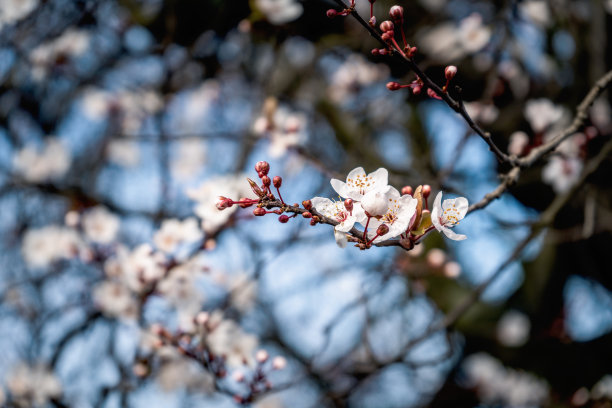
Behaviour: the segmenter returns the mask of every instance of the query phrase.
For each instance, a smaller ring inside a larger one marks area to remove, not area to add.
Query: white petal
[[[432,222],[434,226],[438,231],[442,231],[442,226],[440,222],[440,213],[442,209],[441,204],[442,192],[439,192],[436,197],[432,208],[431,217]]]
[[[449,238],[457,241],[464,240],[468,237],[465,235],[457,234],[454,232],[449,228],[443,227],[442,232]]]
[[[347,183],[349,179],[355,180],[357,177],[357,175],[360,175],[364,177],[365,179],[366,174],[363,168],[361,167],[357,167],[350,172],[347,177]]]
[[[459,212],[458,217],[459,220],[463,219],[467,212],[469,205],[468,200],[464,197],[461,197],[457,198],[455,203],[457,211]]]
[[[375,171],[369,174],[368,177],[371,177],[374,190],[375,189],[384,189],[388,184],[388,173],[387,169],[384,168],[380,168]]]
[[[387,211],[388,206],[388,202],[385,194],[375,190],[367,193],[363,198],[361,202],[362,208],[366,211],[372,216],[379,216],[384,215]]]
[[[351,190],[347,185],[347,184],[337,179],[331,179],[329,183],[333,186],[332,187],[341,197],[346,198],[350,198],[349,195]]]
[[[341,248],[345,248],[347,246],[348,240],[345,233],[334,229],[334,234],[337,245]]]
[[[329,198],[319,197],[315,197],[311,199],[311,201],[313,206],[316,210],[317,211],[327,216],[329,206],[333,204],[333,203]]]
[[[347,232],[351,230],[354,225],[356,221],[355,217],[353,216],[349,216],[346,220],[339,224],[334,227],[338,231]]]

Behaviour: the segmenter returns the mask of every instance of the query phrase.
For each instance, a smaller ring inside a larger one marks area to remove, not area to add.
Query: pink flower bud
[[[284,357],[280,356],[277,356],[273,359],[272,364],[273,369],[277,370],[281,370],[285,368],[287,363],[286,359]]]
[[[410,186],[404,186],[401,190],[402,195],[412,195],[413,191],[412,187]]]
[[[351,199],[347,199],[344,201],[344,205],[347,211],[350,213],[352,212],[354,206],[353,205],[353,200]]]
[[[369,21],[370,26],[374,27],[376,24],[376,17],[374,16],[372,16]]]
[[[283,223],[287,223],[289,221],[289,217],[285,214],[281,214],[283,215],[280,215],[278,219],[279,221],[279,222]]]
[[[271,184],[271,179],[267,176],[261,177],[262,183],[265,187],[269,187]]]
[[[389,30],[382,34],[381,38],[385,41],[391,41],[394,37],[394,32],[393,30]]]
[[[253,214],[256,216],[262,216],[266,215],[266,210],[263,208],[259,207],[255,209],[254,208]]]
[[[243,382],[245,378],[244,373],[241,371],[235,371],[232,376],[233,380],[239,383]]]
[[[303,218],[310,219],[308,218],[312,218],[312,214],[308,211],[306,211],[302,213]]]
[[[304,208],[305,209],[309,211],[312,209],[312,204],[311,200],[304,200],[303,202],[302,200],[302,205]]]
[[[432,191],[431,186],[426,184],[427,185],[423,185],[422,189],[422,193],[424,198],[427,199],[431,192]]]
[[[386,49],[381,48],[380,50],[379,48],[379,54],[381,55],[385,55],[389,54],[389,51]]]
[[[265,161],[260,161],[256,163],[255,168],[255,169],[258,173],[262,173],[263,175],[267,175],[269,171],[270,167],[269,163]]]
[[[376,233],[378,236],[382,236],[388,233],[389,232],[389,228],[386,224],[382,224],[377,228]]]
[[[209,318],[210,317],[208,312],[202,311],[196,315],[195,321],[197,325],[204,326],[208,322]]]
[[[242,203],[238,205],[242,208],[247,208],[253,205],[252,203],[248,202],[251,199],[244,197],[239,200],[244,202]],[[247,201],[245,202],[243,201]]]
[[[267,351],[262,349],[258,350],[255,356],[256,361],[261,364],[265,363],[268,360],[269,356]]]
[[[329,18],[333,18],[337,16],[338,14],[338,12],[336,10],[332,9],[328,9],[326,13],[327,17]]]
[[[452,80],[450,79],[454,78],[457,73],[457,67],[453,65],[450,65],[446,67],[444,72],[445,74],[445,78],[448,80]]]
[[[442,99],[433,89],[429,88],[427,90],[427,95],[431,98],[440,100]]]
[[[221,211],[232,206],[232,200],[229,199],[229,198],[221,196],[219,196],[219,200],[216,204],[216,208],[220,211]]]
[[[378,49],[375,48],[371,50],[371,54],[377,56],[375,55],[379,55],[379,49]]]
[[[279,176],[275,176],[273,179],[273,184],[275,188],[280,188],[282,184],[282,178]]]
[[[400,89],[401,87],[401,85],[397,82],[388,82],[386,85],[387,89],[391,91],[395,91]]]
[[[393,5],[395,6],[392,6],[389,13],[391,18],[397,22],[403,20],[404,11],[403,7],[402,7],[398,5]]]
[[[391,21],[387,20],[384,20],[380,25],[380,27],[381,31],[385,33],[394,29],[394,25]]]

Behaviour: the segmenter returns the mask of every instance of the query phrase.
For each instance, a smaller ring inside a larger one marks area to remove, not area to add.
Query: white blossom
[[[31,146],[28,146],[19,151],[14,158],[14,170],[18,173],[27,181],[32,182],[44,182],[58,179],[64,176],[71,164],[71,158],[69,153],[64,147],[59,140],[50,137],[41,151]]]
[[[548,99],[541,98],[543,99],[528,100],[525,106],[524,114],[535,133],[539,133],[545,131],[553,124],[559,121],[564,116],[565,110],[561,107],[555,105]]]
[[[123,281],[131,291],[138,293],[148,288],[153,283],[158,281],[164,277],[165,272],[163,254],[154,252],[148,244],[143,244],[130,251],[122,247],[118,248],[116,257],[108,260],[105,265],[105,271],[108,277],[117,277]]]
[[[24,236],[21,249],[26,262],[30,267],[39,268],[45,267],[56,261],[76,256],[82,246],[82,242],[77,233],[74,229],[53,225],[40,228],[27,230]]]
[[[85,235],[90,241],[102,244],[109,244],[116,238],[120,225],[120,220],[118,216],[112,213],[102,206],[98,206],[87,211],[82,218],[82,224]]]
[[[197,174],[205,163],[206,161],[206,151],[205,144],[200,139],[191,138],[179,142],[176,156],[171,163],[171,170],[174,176],[180,179],[187,179]]]
[[[207,344],[214,354],[225,356],[227,364],[231,367],[237,367],[242,366],[245,360],[251,366],[254,362],[253,356],[258,344],[257,336],[251,334],[245,333],[239,325],[232,320],[223,319],[207,336],[206,339]]]
[[[591,391],[591,394],[594,399],[608,398],[606,399],[612,400],[612,375],[608,374],[601,378],[593,387]]]
[[[346,208],[343,201],[333,201],[327,198],[319,197],[314,197],[311,201],[314,208],[321,214],[338,222],[334,229],[336,241],[340,247],[344,247],[346,243],[346,238],[345,233],[351,230],[356,222],[360,221],[365,215],[363,210],[359,203],[354,203],[352,211],[350,213]]]
[[[202,234],[198,226],[197,220],[193,216],[182,221],[175,219],[168,219],[163,221],[160,228],[155,234],[153,238],[155,244],[158,249],[169,254],[175,251],[180,244],[185,243],[192,243],[202,238]]]
[[[106,149],[107,158],[113,163],[123,167],[133,167],[139,164],[140,160],[140,149],[137,142],[132,140],[119,139],[121,140],[111,140]]]
[[[528,317],[522,313],[515,310],[509,310],[500,319],[497,325],[496,333],[498,341],[502,344],[509,347],[519,347],[523,345],[527,342],[531,325]]]
[[[388,170],[381,168],[367,175],[362,167],[357,167],[350,172],[347,177],[346,183],[336,179],[331,179],[331,184],[335,191],[343,198],[350,198],[356,201],[361,201],[367,192],[378,191],[384,193],[386,193],[389,188],[388,183]]]
[[[303,14],[303,6],[295,0],[256,0],[255,3],[258,9],[265,15],[267,20],[272,24],[277,25],[281,25],[298,19]]]
[[[114,281],[106,280],[97,284],[93,289],[93,300],[96,306],[106,315],[110,317],[131,320],[136,319],[138,315],[138,303],[132,292],[122,283]]]
[[[293,112],[283,107],[277,107],[275,100],[269,99],[264,105],[264,114],[255,120],[253,126],[253,131],[257,136],[269,138],[270,143],[269,152],[272,157],[277,158],[286,154],[288,150],[302,144],[306,139],[306,129],[307,121],[306,117],[303,113]]]
[[[384,212],[378,217],[371,218],[368,228],[369,230],[368,234],[371,238],[376,235],[376,230],[380,225],[385,224],[389,229],[387,233],[374,239],[373,243],[381,242],[398,236],[406,231],[416,211],[418,200],[409,195],[400,196],[400,194],[395,188],[390,187],[385,195],[383,195],[386,208]],[[378,192],[369,192],[364,198],[363,204],[365,208],[366,199],[371,195],[376,195],[381,194]]]
[[[6,25],[12,24],[25,17],[36,8],[39,2],[38,0],[0,0],[0,30],[4,29],[5,24]]]
[[[576,184],[580,177],[583,166],[583,161],[576,157],[564,157],[556,155],[551,157],[542,171],[542,179],[545,183],[550,184],[555,192],[559,194],[567,191]]]
[[[512,133],[510,137],[510,142],[508,146],[508,153],[518,156],[522,154],[529,143],[529,139],[528,135],[524,132],[520,131],[515,131],[517,132]]]
[[[50,399],[60,397],[62,393],[62,386],[58,379],[48,366],[41,364],[37,364],[33,366],[23,364],[17,366],[8,376],[6,382],[7,388],[12,398],[17,405],[26,407],[37,406],[44,406],[48,403]]]
[[[468,201],[465,197],[461,197],[454,199],[446,199],[442,204],[442,192],[439,192],[435,199],[431,215],[431,219],[433,224],[437,230],[444,233],[449,238],[455,240],[463,240],[467,238],[466,236],[454,233],[451,228],[458,224],[460,220],[462,220],[466,214],[468,209]]]

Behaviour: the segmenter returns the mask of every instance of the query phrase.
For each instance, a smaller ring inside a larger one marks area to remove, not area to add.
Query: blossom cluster
[[[268,175],[270,168],[268,162],[257,162],[255,168],[262,183],[261,186],[251,179],[247,179],[258,199],[241,198],[238,202],[221,195],[217,204],[217,209],[222,210],[238,205],[244,208],[255,205],[254,215],[261,216],[272,213],[279,215],[279,222],[284,223],[300,214],[305,218],[310,219],[310,224],[324,223],[333,225],[336,242],[341,247],[345,247],[349,241],[354,242],[359,248],[364,249],[399,236],[399,244],[407,249],[412,249],[417,241],[429,232],[435,229],[443,233],[449,238],[455,240],[464,240],[467,236],[455,233],[452,229],[464,218],[468,210],[468,200],[464,197],[442,200],[442,192],[438,193],[430,211],[428,201],[431,190],[430,185],[419,186],[414,190],[409,186],[403,187],[401,193],[388,183],[388,170],[381,168],[367,175],[362,167],[354,168],[348,175],[345,182],[337,179],[331,179],[331,185],[342,200],[337,201],[323,197],[316,197],[302,202],[302,209],[298,204],[290,205],[286,204],[280,193],[282,178],[276,175],[272,180]],[[271,189],[271,185],[275,186],[279,201],[274,195]],[[355,229],[355,223],[364,226],[363,230]],[[291,217],[284,213],[292,213]]]

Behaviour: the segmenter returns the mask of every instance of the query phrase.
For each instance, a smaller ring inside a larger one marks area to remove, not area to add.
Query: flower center
[[[347,183],[350,187],[359,189],[360,194],[364,195],[369,188],[375,184],[371,177],[364,175],[366,174],[360,175],[358,174],[355,179],[349,178],[347,179]]]
[[[449,225],[453,226],[458,224],[460,220],[459,216],[459,212],[457,209],[455,204],[454,203],[452,207],[445,209],[443,214],[441,218],[441,223],[444,225]]]

